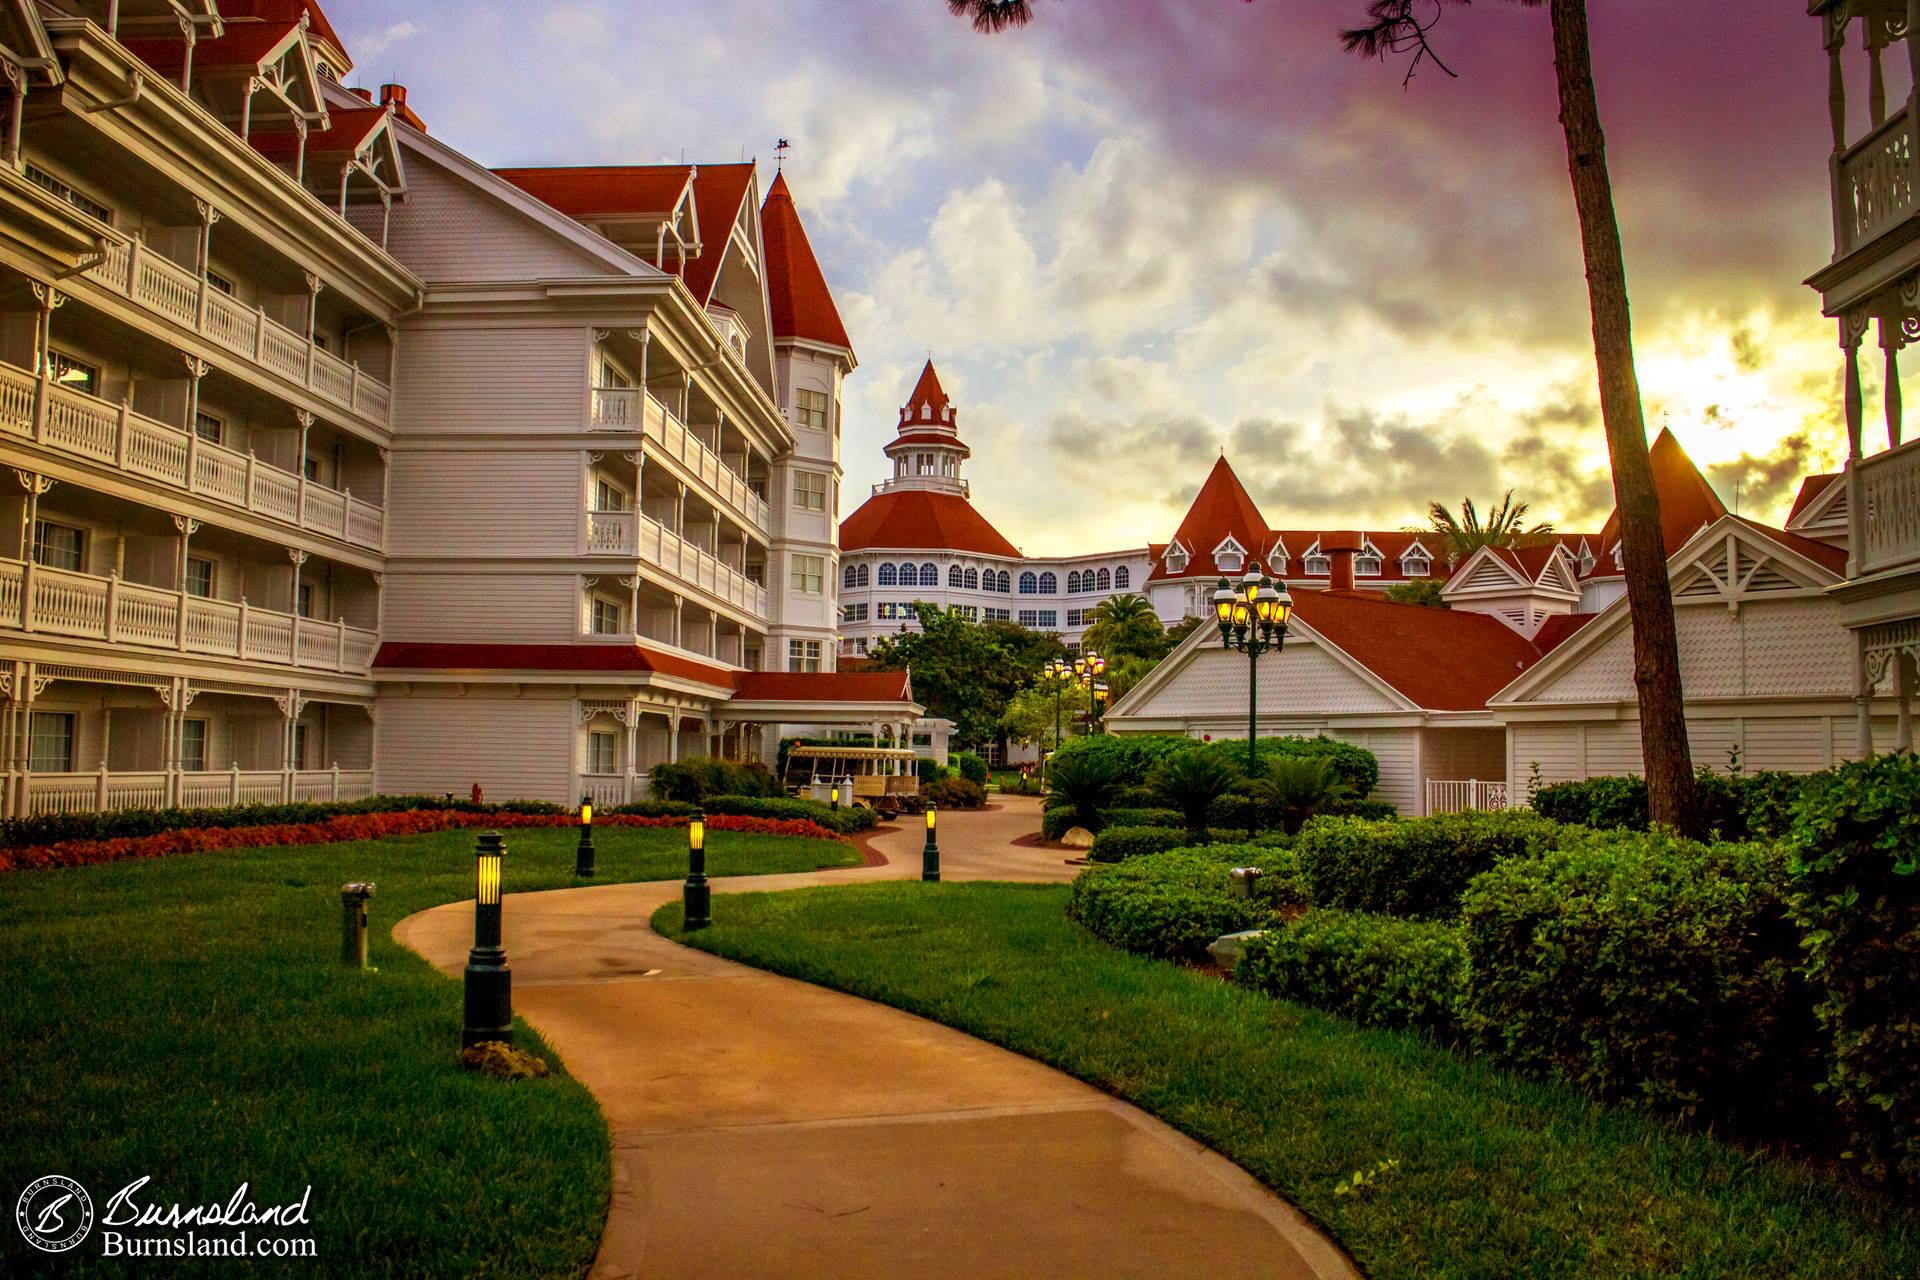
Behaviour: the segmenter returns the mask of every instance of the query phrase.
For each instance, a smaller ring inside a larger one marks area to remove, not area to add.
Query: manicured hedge
[[[1071,806],[1059,805],[1044,809],[1042,816],[1042,836],[1049,840],[1059,840],[1079,822],[1075,811]]]
[[[872,829],[879,819],[872,809],[846,805],[836,808],[826,803],[806,798],[744,795],[711,795],[698,805],[680,801],[658,800],[631,803],[603,811],[610,814],[655,817],[688,817],[697,807],[710,815],[726,814],[782,820],[808,820],[839,834],[853,834]]]
[[[1104,824],[1112,826],[1184,827],[1183,817],[1178,810],[1159,807],[1141,808],[1112,808],[1101,811],[1100,816]]]
[[[1587,832],[1538,857],[1506,860],[1477,879],[1465,897],[1461,918],[1469,961],[1468,1029],[1477,1047],[1511,1065],[1567,1080],[1604,1097],[1636,1097],[1677,1113],[1754,1119],[1808,1099],[1814,1040],[1811,992],[1797,973],[1801,939],[1785,913],[1786,853],[1777,846],[1693,844],[1664,834]]]
[[[1339,1013],[1365,1025],[1420,1028],[1452,1040],[1459,1033],[1466,972],[1466,952],[1460,927],[1450,923],[1419,921],[1325,909],[1308,911],[1248,941],[1232,973],[1237,984]]]
[[[1090,868],[1073,881],[1068,914],[1098,937],[1130,951],[1162,958],[1195,961],[1207,960],[1206,947],[1221,935],[1256,927],[1269,916],[1262,905],[1234,896],[1229,875],[1230,863],[1193,851],[1146,855],[1115,865]]]
[[[1843,765],[1811,780],[1793,825],[1788,873],[1790,906],[1805,935],[1805,969],[1815,986],[1826,1057],[1826,1088],[1849,1128],[1851,1154],[1869,1175],[1894,1177],[1910,1186],[1920,1179],[1920,758],[1905,752]]]
[[[1095,835],[1087,856],[1089,861],[1099,863],[1114,863],[1148,854],[1160,853],[1194,844],[1192,838],[1184,829],[1159,827],[1116,827],[1107,828]]]
[[[927,799],[942,808],[980,808],[985,806],[987,799],[984,787],[964,777],[955,776],[943,778],[923,789]]]
[[[1378,759],[1368,750],[1321,735],[1313,738],[1290,736],[1261,738],[1256,747],[1256,759],[1262,763],[1274,756],[1324,758],[1330,762],[1339,781],[1351,787],[1356,797],[1366,797],[1378,784]],[[1246,772],[1247,750],[1245,740],[1220,740],[1207,745],[1206,749],[1225,758],[1242,771]]]
[[[1285,912],[1299,911],[1311,904],[1310,890],[1293,851],[1285,843],[1287,836],[1264,837],[1257,843],[1220,843],[1190,847],[1177,851],[1217,862],[1228,867],[1256,867],[1262,872],[1254,887],[1254,900],[1269,909]]]
[[[1169,754],[1199,746],[1190,738],[1172,735],[1102,734],[1068,739],[1053,756],[1053,763],[1088,755],[1112,759],[1119,773],[1122,787],[1143,787],[1155,766]],[[1372,752],[1322,736],[1313,738],[1271,737],[1260,739],[1255,752],[1260,759],[1271,755],[1322,756],[1331,760],[1340,779],[1364,797],[1378,784],[1378,763]],[[1219,754],[1239,768],[1244,769],[1247,750],[1245,740],[1223,740],[1204,745],[1203,749]]]
[[[1503,859],[1528,855],[1566,837],[1570,829],[1533,813],[1511,810],[1496,812],[1470,812],[1415,819],[1376,821],[1354,818],[1315,818],[1300,833],[1294,846],[1318,904],[1339,909],[1414,918],[1446,919],[1455,915],[1468,882]]]
[[[960,752],[953,755],[952,762],[961,777],[983,787],[990,781],[990,769],[985,760],[974,752]]]
[[[511,801],[497,805],[432,796],[377,796],[350,802],[313,802],[209,808],[131,808],[102,812],[46,814],[0,821],[0,848],[18,848],[76,841],[142,837],[177,830],[313,824],[344,816],[416,811],[491,814],[560,814],[562,806],[542,801]]]
[[[1773,771],[1731,776],[1703,768],[1697,771],[1696,782],[1707,829],[1728,840],[1783,838],[1791,829],[1793,808],[1811,779],[1806,776]],[[1650,825],[1648,796],[1644,778],[1630,775],[1598,777],[1546,785],[1535,789],[1530,804],[1536,812],[1560,822],[1602,829],[1648,830]]]

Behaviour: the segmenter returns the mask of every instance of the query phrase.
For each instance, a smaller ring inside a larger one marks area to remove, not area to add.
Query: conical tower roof
[[[1649,450],[1655,488],[1660,504],[1664,549],[1670,557],[1704,527],[1727,514],[1727,509],[1669,429],[1663,429]],[[1608,516],[1596,553],[1606,557],[1620,540],[1618,510]]]
[[[783,174],[777,174],[762,205],[761,226],[766,262],[767,287],[774,338],[799,338],[851,350],[851,343],[804,230]]]
[[[1184,574],[1214,575],[1225,571],[1218,568],[1212,557],[1215,550],[1230,537],[1250,556],[1264,556],[1275,537],[1223,454],[1215,463],[1174,536],[1190,557]],[[1154,567],[1155,576],[1166,576],[1164,561]]]

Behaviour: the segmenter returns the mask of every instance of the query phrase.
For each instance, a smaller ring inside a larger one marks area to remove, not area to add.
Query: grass
[[[1048,1063],[1134,1102],[1232,1158],[1320,1222],[1375,1280],[1516,1280],[1521,1277],[1860,1280],[1920,1275],[1920,1223],[1912,1212],[1785,1158],[1678,1131],[1632,1108],[1604,1106],[1558,1086],[1519,1079],[1407,1033],[1375,1031],[1107,946],[1065,919],[1066,886],[878,883],[715,898],[715,928],[682,940],[734,959],[910,1010]],[[654,914],[655,927],[677,937],[681,908],[672,903]],[[1378,1171],[1356,1192],[1339,1190],[1355,1173]]]
[[[260,1204],[296,1199],[308,1184],[317,1258],[278,1262],[193,1261],[117,1262],[102,1258],[101,1226],[72,1254],[33,1253],[10,1223],[0,1233],[0,1275],[113,1275],[156,1265],[174,1275],[573,1277],[587,1270],[604,1223],[609,1191],[608,1133],[595,1101],[561,1069],[548,1079],[505,1084],[462,1072],[457,1061],[462,989],[391,939],[391,927],[410,912],[473,896],[472,830],[378,841],[209,853],[73,869],[0,874],[0,1044],[0,1192],[9,1215],[18,1192],[43,1173],[68,1173],[89,1189],[98,1216],[114,1191],[144,1175],[151,1204],[224,1202],[244,1180]],[[795,871],[859,862],[858,852],[845,843],[710,831],[709,870],[718,875]],[[598,882],[676,878],[685,874],[685,830],[605,827],[596,832]],[[571,887],[576,829],[507,830],[506,891]],[[372,879],[371,974],[339,967],[340,884]],[[521,1022],[516,1042],[558,1064],[551,1051]],[[512,903],[507,904],[507,947],[512,960]]]

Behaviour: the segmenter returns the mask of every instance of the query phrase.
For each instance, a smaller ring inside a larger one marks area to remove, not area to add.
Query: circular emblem
[[[89,1232],[94,1220],[93,1206],[86,1190],[76,1181],[62,1175],[46,1175],[29,1184],[17,1202],[15,1217],[20,1233],[35,1248],[51,1253],[65,1252],[79,1245]]]

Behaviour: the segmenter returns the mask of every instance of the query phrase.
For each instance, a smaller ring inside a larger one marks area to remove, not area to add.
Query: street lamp
[[[937,808],[935,802],[929,801],[925,810],[926,832],[926,839],[923,851],[923,865],[922,878],[923,882],[936,882],[940,881],[939,851],[936,838]]]
[[[481,832],[476,847],[476,905],[474,942],[464,974],[464,1007],[463,1050],[488,1041],[512,1042],[510,974],[502,944],[502,910],[501,903],[503,843],[498,831]]]
[[[1056,751],[1061,743],[1061,695],[1073,674],[1073,668],[1063,659],[1055,658],[1042,668],[1040,675],[1041,679],[1052,684],[1055,695],[1056,720],[1054,745]],[[1043,751],[1042,764],[1042,778],[1044,783],[1047,766],[1047,756]]]
[[[1098,703],[1104,699],[1106,686],[1102,678],[1106,668],[1106,661],[1095,651],[1089,650],[1074,664],[1075,684],[1089,695],[1089,731],[1098,733],[1099,709]]]
[[[581,820],[579,837],[576,854],[576,877],[589,878],[595,876],[595,848],[592,835],[592,825],[593,809],[589,801],[583,800],[580,814]]]
[[[705,872],[705,814],[697,808],[691,816],[688,829],[689,873],[683,887],[683,929],[688,932],[711,926],[710,889]]]
[[[1212,598],[1223,647],[1246,654],[1249,659],[1249,718],[1247,774],[1250,780],[1257,775],[1257,659],[1264,652],[1281,650],[1287,634],[1293,603],[1283,582],[1276,588],[1263,573],[1250,565],[1236,588],[1223,576]],[[1249,840],[1255,836],[1254,809],[1249,806]]]

